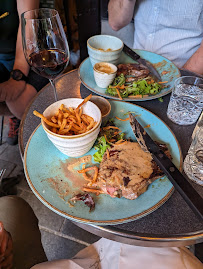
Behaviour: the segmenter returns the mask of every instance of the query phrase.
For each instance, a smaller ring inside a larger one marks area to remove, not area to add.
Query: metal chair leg
[[[2,145],[3,133],[4,120],[4,116],[2,114],[1,121],[1,126],[0,139],[0,145]]]

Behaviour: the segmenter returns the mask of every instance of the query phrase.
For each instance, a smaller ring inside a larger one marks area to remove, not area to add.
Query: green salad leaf
[[[95,149],[98,151],[93,155],[94,159],[95,162],[99,162],[99,164],[102,160],[102,158],[105,152],[109,147],[110,149],[110,145],[107,142],[104,136],[102,136],[98,138],[97,143],[95,146]]]
[[[118,95],[117,90],[118,89],[122,98],[125,98],[129,96],[130,95],[135,95],[133,96],[140,95],[154,95],[160,92],[162,88],[162,87],[159,83],[155,82],[150,83],[151,79],[151,78],[140,79],[129,84],[130,83],[125,83],[125,77],[122,72],[122,74],[121,75],[116,77],[111,85],[109,85],[106,91],[106,93],[111,95],[114,96]]]

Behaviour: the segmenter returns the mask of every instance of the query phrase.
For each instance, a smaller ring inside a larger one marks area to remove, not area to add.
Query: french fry
[[[74,109],[71,107],[69,107],[69,110],[72,115],[76,114],[75,113]]]
[[[52,132],[57,133],[57,128],[53,127],[51,130]]]
[[[70,114],[68,112],[64,112],[63,116],[64,118],[68,118]]]
[[[44,116],[35,110],[34,112],[33,110],[33,114],[38,117],[44,120],[44,122],[48,125],[52,127],[59,128],[59,125],[54,123],[50,121]]]
[[[62,103],[59,108],[59,110],[63,111],[64,105]]]
[[[70,114],[69,108],[68,110],[66,107],[63,107],[63,112],[66,113]]]
[[[63,130],[65,127],[67,123],[67,119],[65,118],[63,118],[63,120],[59,130],[59,132]]]
[[[88,121],[91,122],[93,119],[91,116],[84,114]]]
[[[73,126],[76,130],[81,131],[81,127],[74,123],[73,122]]]
[[[83,110],[81,107],[79,111],[79,116],[81,117]]]
[[[78,111],[76,109],[76,113],[75,111],[76,115],[77,121],[80,126],[81,126],[81,118]]]
[[[75,116],[71,115],[69,116],[69,120],[75,123],[77,122],[77,120]]]
[[[72,127],[72,124],[74,123],[70,123],[67,128],[62,129],[64,130],[59,131],[59,134],[63,135],[67,135],[70,131]]]
[[[81,126],[85,133],[87,131],[87,127],[85,123],[83,122],[82,121],[82,126]]]
[[[63,115],[62,111],[59,109],[58,118],[58,125],[61,126],[62,125]]]
[[[91,93],[90,95],[85,98],[81,104],[80,103],[76,109],[76,111],[79,111],[80,107],[82,106],[91,99],[92,95]]]
[[[89,130],[93,128],[94,124],[94,120],[92,119],[90,123],[87,127],[87,130]]]
[[[52,115],[51,120],[53,123],[57,123],[57,119],[54,115],[53,117]]]
[[[81,117],[83,121],[86,125],[89,125],[89,121],[87,119],[85,114],[82,114]]]
[[[93,167],[89,167],[81,170],[78,170],[78,173],[80,173],[84,174],[88,171],[94,170],[94,172],[95,172],[93,177],[91,181],[93,184],[96,180],[98,175],[98,171],[99,171],[97,166],[91,166]]]

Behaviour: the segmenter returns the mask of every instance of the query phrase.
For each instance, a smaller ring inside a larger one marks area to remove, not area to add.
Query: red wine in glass
[[[40,75],[49,79],[52,85],[54,90],[55,100],[57,101],[58,99],[54,81],[56,77],[62,73],[66,67],[69,61],[69,48],[67,40],[59,15],[57,11],[53,9],[41,8],[24,12],[21,16],[22,22],[22,37],[24,54],[26,59],[28,63],[34,71]]]
[[[63,72],[69,60],[66,56],[65,52],[61,50],[57,49],[45,49],[38,52],[34,52],[29,55],[28,62],[29,64],[35,72],[42,76],[52,80],[56,78],[57,76]]]

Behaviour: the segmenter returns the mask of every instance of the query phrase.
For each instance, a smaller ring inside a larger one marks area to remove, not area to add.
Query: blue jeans
[[[0,52],[0,83],[9,79],[10,75],[11,70],[12,71],[14,63],[15,57],[15,53],[1,54]]]

